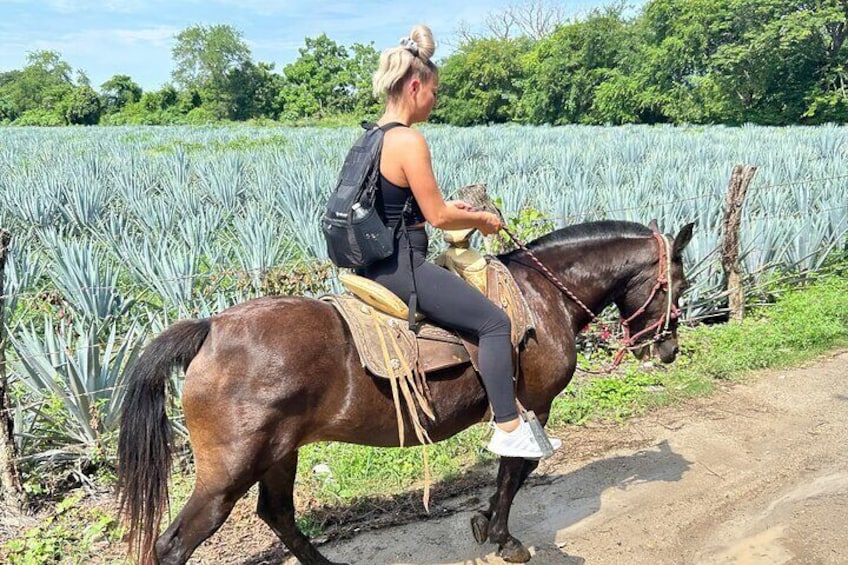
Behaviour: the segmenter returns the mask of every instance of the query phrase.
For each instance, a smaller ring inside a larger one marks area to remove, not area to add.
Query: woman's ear
[[[409,87],[411,95],[412,94],[417,94],[421,88],[421,80],[417,78],[413,78],[409,83]]]

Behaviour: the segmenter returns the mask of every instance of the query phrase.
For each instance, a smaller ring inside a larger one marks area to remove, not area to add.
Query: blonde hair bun
[[[423,24],[419,24],[414,26],[409,33],[409,38],[417,44],[418,52],[418,57],[428,62],[431,59],[435,52],[436,45],[430,28]]]
[[[393,97],[399,95],[407,78],[414,75],[425,81],[429,81],[437,75],[437,69],[431,60],[436,48],[431,29],[423,24],[418,24],[411,29],[408,36],[401,38],[399,45],[386,49],[381,53],[379,67],[373,76],[372,81],[374,95]]]

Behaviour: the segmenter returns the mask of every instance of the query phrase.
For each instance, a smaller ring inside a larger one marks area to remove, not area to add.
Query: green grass
[[[51,516],[0,547],[0,561],[13,565],[36,565],[46,563],[81,563],[90,562],[106,545],[119,543],[123,534],[123,529],[111,513],[95,506],[81,504],[84,493],[79,492],[69,496],[57,504]]]
[[[298,472],[298,486],[300,493],[321,504],[346,504],[364,496],[397,494],[413,487],[419,488],[423,486],[423,447],[381,449],[342,443],[322,443],[310,445],[300,449]],[[486,426],[476,426],[443,442],[426,448],[433,481],[447,480],[460,474],[464,470],[477,464],[493,460],[493,456],[483,449],[488,432]],[[329,472],[312,472],[319,465],[325,465]]]
[[[683,352],[673,365],[645,368],[635,361],[629,361],[618,375],[577,379],[554,402],[550,424],[555,428],[570,424],[582,424],[590,420],[619,420],[654,407],[712,391],[715,381],[733,381],[743,379],[753,370],[793,365],[811,359],[829,349],[848,344],[848,280],[844,267],[833,270],[805,288],[786,291],[778,301],[751,314],[743,322],[681,329],[679,338]]]

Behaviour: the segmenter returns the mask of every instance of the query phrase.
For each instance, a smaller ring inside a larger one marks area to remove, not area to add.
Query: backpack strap
[[[418,325],[415,318],[417,311],[417,287],[415,277],[412,248],[406,224],[406,218],[411,210],[411,205],[413,197],[410,195],[406,201],[398,223],[393,227],[396,234],[399,228],[406,240],[409,251],[409,256],[412,282],[413,288],[408,301],[408,325],[410,330],[417,333]],[[368,130],[379,127],[384,133],[397,127],[410,127],[405,124],[400,122],[390,122],[380,126],[375,123],[364,121],[360,123],[362,128]]]
[[[417,308],[418,301],[417,298],[417,285],[416,281],[413,251],[406,222],[406,216],[411,212],[411,206],[412,198],[411,196],[406,199],[399,223],[407,244],[409,252],[410,271],[412,282],[412,290],[409,297],[407,305],[408,309],[408,326],[411,331],[417,334],[419,326],[416,320]]]
[[[390,122],[380,126],[380,127],[384,133],[388,131],[397,127],[410,127],[405,124],[400,122]]]
[[[396,127],[410,127],[405,124],[401,122],[390,122],[380,126],[374,122],[362,121],[360,125],[363,129],[368,130],[379,127],[384,133]]]

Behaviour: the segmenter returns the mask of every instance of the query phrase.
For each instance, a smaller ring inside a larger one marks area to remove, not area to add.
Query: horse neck
[[[650,260],[650,251],[651,238],[621,238],[575,242],[564,242],[533,253],[593,314],[597,315],[624,293],[632,278],[644,270],[646,262]],[[562,293],[535,265],[525,252],[520,252],[510,264],[512,269],[532,269],[536,274],[532,276],[521,277],[523,284],[528,285],[540,294],[550,296],[552,291],[562,298],[565,309],[569,312],[575,334],[593,319],[590,314],[573,300]]]

